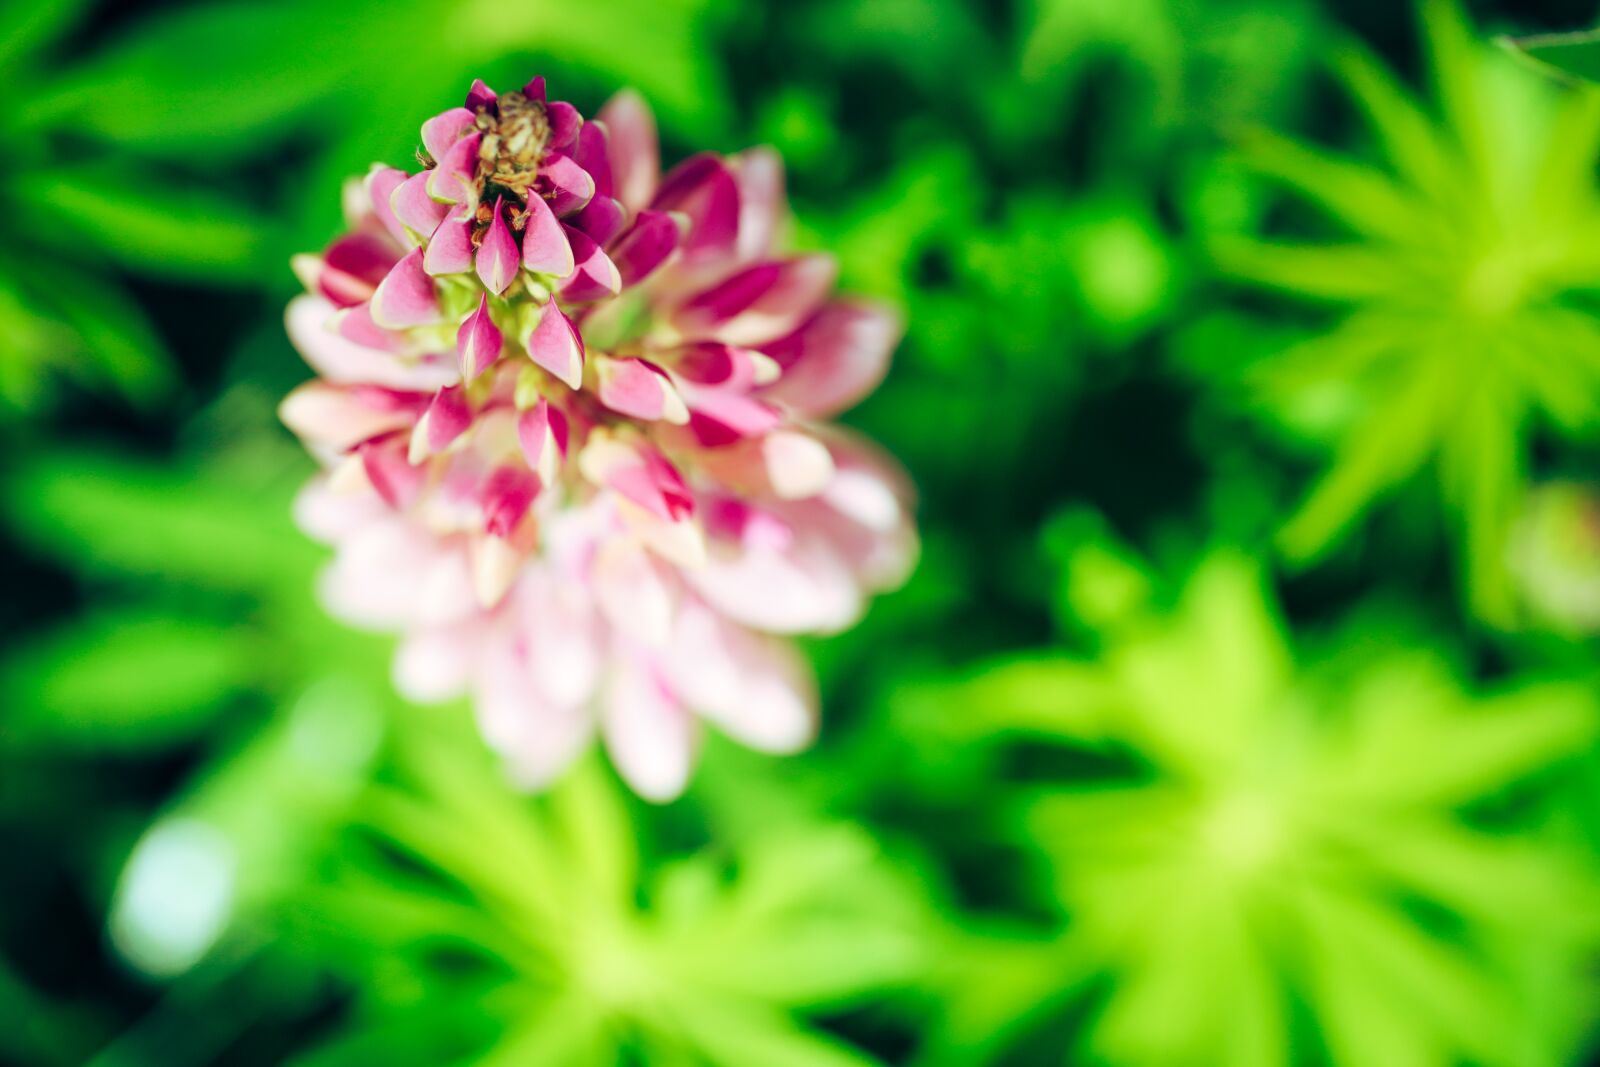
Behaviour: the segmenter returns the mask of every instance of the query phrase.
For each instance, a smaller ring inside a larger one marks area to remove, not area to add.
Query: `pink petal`
[[[424,270],[432,276],[467,273],[473,269],[474,255],[471,239],[473,224],[469,213],[459,208],[453,215],[440,223],[427,241],[423,262]]]
[[[474,612],[465,558],[386,509],[377,521],[371,521],[340,540],[334,561],[319,580],[319,595],[331,613],[358,626],[386,629],[454,624]]]
[[[689,230],[683,244],[686,256],[724,255],[733,250],[738,234],[740,211],[739,191],[736,181],[724,162],[714,154],[704,153],[688,158],[667,174],[650,205],[654,210],[683,212],[690,219]]]
[[[432,171],[423,171],[406,179],[390,195],[390,204],[396,218],[409,233],[404,243],[415,243],[426,240],[431,236],[450,211],[449,206],[433,199],[428,193],[427,188]]]
[[[715,608],[744,625],[774,633],[837,632],[856,622],[863,606],[863,593],[849,564],[823,544],[805,538],[783,548],[752,545],[714,547],[704,567],[684,573],[692,585]]]
[[[533,472],[518,466],[502,466],[493,471],[481,489],[481,501],[485,522],[485,532],[493,537],[509,538],[527,514],[540,488],[539,478]]]
[[[686,336],[715,338],[735,345],[754,345],[787,335],[814,312],[832,289],[838,268],[830,256],[814,254],[751,266],[687,300],[673,316],[673,324]]]
[[[581,128],[584,124],[581,115],[575,107],[566,101],[553,101],[547,104],[546,111],[550,132],[547,144],[548,149],[560,151],[568,149],[579,135]]]
[[[643,799],[659,804],[676,798],[685,788],[693,762],[695,737],[691,716],[681,707],[659,678],[643,664],[628,658],[614,671],[607,687],[601,724],[606,746],[620,774]]]
[[[476,182],[481,134],[474,132],[462,138],[449,148],[429,173],[426,190],[434,199],[450,203],[472,203],[475,199],[477,188]]]
[[[688,421],[687,408],[664,372],[646,361],[634,358],[615,359],[602,357],[596,364],[599,401],[608,408],[618,413],[645,420],[662,420],[681,425]]]
[[[699,458],[704,470],[729,489],[748,496],[800,500],[815,496],[825,489],[835,470],[830,450],[812,435],[789,429],[778,429],[758,438],[740,438],[727,445],[703,452]]]
[[[741,261],[753,261],[769,255],[785,209],[784,178],[781,158],[771,148],[754,148],[740,154],[732,161],[739,192],[740,211],[736,254]]]
[[[527,271],[562,278],[570,276],[575,268],[574,254],[565,230],[547,204],[540,197],[530,197],[522,245],[522,265]]]
[[[552,407],[545,398],[540,398],[536,404],[519,415],[516,428],[519,445],[526,463],[547,484],[554,481],[560,464],[566,456],[568,440],[568,426],[565,414],[560,408]]]
[[[423,251],[419,248],[412,251],[400,260],[386,276],[371,298],[372,320],[381,327],[395,330],[439,322],[440,310],[433,280],[422,267]]]
[[[526,346],[532,360],[574,390],[581,389],[585,354],[581,335],[556,304],[552,301],[546,305],[539,322],[529,335]]]
[[[412,430],[407,458],[410,463],[416,464],[442,451],[462,434],[472,423],[472,411],[467,403],[463,386],[442,387]]]
[[[470,88],[465,101],[465,108],[475,111],[495,105],[497,101],[497,94],[480,79],[475,79]]]
[[[805,748],[815,736],[817,714],[815,684],[809,669],[789,642],[762,637],[727,623],[697,604],[682,613],[674,629],[673,647],[667,660],[672,686],[683,702],[739,742],[764,752],[791,753]]]
[[[779,373],[779,365],[761,352],[717,342],[703,341],[685,345],[673,353],[671,366],[678,376],[697,385],[712,386],[744,392],[776,380]]]
[[[586,233],[599,244],[603,246],[619,233],[625,224],[625,210],[619,201],[609,196],[597,195],[573,218],[574,225]]]
[[[503,199],[497,199],[490,226],[476,255],[476,271],[483,284],[497,296],[503,294],[516,278],[521,262],[521,251],[505,220]]]
[[[527,556],[526,548],[508,538],[484,534],[469,538],[468,545],[471,589],[479,606],[486,610],[495,608],[505,597],[515,583]]]
[[[690,410],[689,427],[701,445],[710,448],[725,446],[744,438],[765,436],[782,422],[782,415],[771,405],[733,390],[697,388],[685,386],[685,400]]]
[[[563,297],[570,301],[579,302],[597,300],[616,295],[621,290],[622,282],[616,266],[595,241],[582,231],[563,224],[576,264],[573,274],[560,291]]]
[[[423,124],[421,131],[421,136],[426,152],[436,161],[442,159],[456,142],[475,130],[475,113],[463,107],[450,109],[435,116]]]
[[[518,620],[521,631],[527,634],[527,657],[535,689],[551,702],[564,707],[582,706],[592,699],[602,670],[602,637],[592,596],[585,582],[553,579],[543,571],[532,573],[522,587],[526,594],[520,597]]]
[[[408,508],[420,492],[425,475],[424,470],[409,463],[406,456],[403,437],[392,436],[359,445],[356,450],[368,480],[387,504],[396,509]]]
[[[610,160],[608,156],[608,141],[606,129],[602,124],[592,122],[584,124],[578,131],[577,142],[572,154],[575,161],[594,179],[597,196],[616,197]]]
[[[610,255],[618,271],[621,284],[627,286],[638,284],[666,261],[678,246],[684,232],[675,218],[667,213],[654,211],[644,211],[639,214],[632,227],[618,239]]]
[[[316,284],[323,295],[339,306],[353,306],[369,299],[399,259],[397,253],[387,242],[372,234],[355,233],[339,238],[327,249],[316,272]]]
[[[457,379],[453,361],[440,361],[426,355],[412,361],[343,336],[334,328],[356,323],[372,324],[364,306],[350,309],[336,316],[334,307],[321,297],[301,296],[290,302],[285,318],[286,328],[292,342],[318,374],[331,381],[349,383],[371,383],[395,388],[430,392]],[[372,331],[379,331],[379,326],[371,325]]]
[[[660,170],[658,139],[653,116],[643,98],[636,92],[624,90],[612,98],[599,112],[597,119],[606,128],[608,154],[615,185],[615,195],[631,211],[638,211],[648,205],[655,192]]]
[[[477,636],[469,627],[455,626],[409,631],[395,652],[391,673],[396,689],[408,700],[419,703],[435,703],[450,700],[465,692],[472,679],[477,659]]]
[[[332,326],[341,337],[357,345],[387,353],[403,353],[409,347],[404,334],[378,327],[371,318],[370,305],[364,303],[353,307],[340,310],[333,315]],[[380,381],[376,384],[394,384]]]
[[[513,642],[502,639],[486,651],[484,668],[478,676],[474,704],[478,725],[488,743],[503,756],[518,784],[527,789],[540,789],[550,784],[578,757],[593,736],[593,718],[581,703],[564,706],[541,699],[535,683],[536,673]]]
[[[601,612],[614,628],[645,644],[659,646],[669,638],[679,590],[674,573],[637,543],[629,538],[613,537],[599,545],[590,566],[590,580]]]
[[[407,234],[391,205],[392,194],[409,178],[404,171],[387,167],[374,167],[367,176],[364,183],[374,214],[387,232],[402,245],[408,243]]]
[[[550,203],[551,210],[559,217],[565,217],[583,208],[595,194],[594,179],[570,157],[562,153],[553,152],[545,156],[540,166],[534,190]]]
[[[543,75],[536,76],[523,86],[523,94],[532,100],[543,102],[547,99],[546,79]]]
[[[764,394],[785,402],[804,416],[824,419],[848,408],[874,390],[887,373],[891,355],[904,330],[898,314],[886,307],[869,303],[840,301],[828,304],[812,320],[784,339],[762,345],[763,351],[783,367],[782,377]]]
[[[403,427],[410,421],[410,415],[403,411],[378,407],[366,403],[357,391],[331,385],[321,381],[311,381],[298,386],[288,394],[279,406],[278,415],[283,424],[304,441],[342,452],[372,438]]]
[[[692,515],[694,510],[693,498],[679,471],[654,448],[646,446],[639,449],[640,464],[619,466],[612,473],[608,483],[617,492],[666,522],[676,522]]]
[[[457,353],[463,379],[471,381],[500,358],[503,339],[502,331],[495,325],[488,309],[487,294],[480,296],[480,306],[464,320],[457,333]]]

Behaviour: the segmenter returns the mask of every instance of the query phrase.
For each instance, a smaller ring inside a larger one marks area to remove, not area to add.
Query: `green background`
[[[1600,708],[1593,633],[1600,628],[1600,91],[1562,80],[1494,39],[1593,24],[1593,3],[1314,3],[1303,0],[458,0],[274,0],[134,5],[0,0],[0,1063],[170,1067],[206,1064],[821,1067],[867,1064],[1434,1067],[1590,1063],[1600,942]],[[321,248],[337,229],[341,178],[412,157],[421,120],[455,102],[472,78],[516,85],[537,71],[586,113],[629,84],[656,107],[667,158],[771,142],[787,159],[794,245],[836,253],[846,287],[903,307],[910,326],[887,383],[848,418],[902,459],[919,487],[923,558],[915,577],[846,635],[806,643],[823,681],[824,727],[814,751],[779,761],[710,738],[686,798],[657,808],[627,796],[597,756],[539,799],[503,788],[463,706],[406,707],[388,684],[390,642],[328,620],[313,593],[323,554],[292,527],[288,504],[313,465],[274,418],[276,401],[308,373],[282,334],[291,253]]]

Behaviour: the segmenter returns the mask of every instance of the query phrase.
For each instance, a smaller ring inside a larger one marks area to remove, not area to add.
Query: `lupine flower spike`
[[[824,255],[780,256],[771,248],[784,211],[780,163],[770,151],[696,155],[660,176],[654,120],[640,98],[624,92],[587,122],[570,103],[548,100],[542,78],[503,96],[476,82],[464,103],[424,122],[418,174],[379,166],[346,192],[350,228],[321,255],[295,261],[309,291],[288,307],[289,334],[319,376],[286,398],[281,415],[326,467],[298,501],[301,525],[336,548],[322,588],[329,610],[356,624],[402,632],[394,678],[407,696],[431,702],[470,692],[483,733],[529,788],[549,781],[599,733],[621,774],[644,797],[665,801],[683,789],[693,763],[700,718],[756,749],[787,753],[807,744],[815,728],[813,681],[786,635],[836,631],[854,622],[870,593],[899,584],[916,557],[909,485],[895,464],[864,441],[822,421],[869,393],[881,379],[901,328],[894,314],[873,304],[833,298],[834,262]]]

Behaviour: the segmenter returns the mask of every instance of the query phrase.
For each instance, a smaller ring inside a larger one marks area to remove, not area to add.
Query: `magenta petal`
[[[409,445],[408,460],[414,464],[442,451],[471,426],[472,414],[461,385],[441,388],[414,427]]]
[[[763,436],[777,428],[782,421],[780,413],[772,405],[732,390],[695,389],[687,397],[690,408],[689,426],[701,445],[713,448],[727,445],[744,438]]]
[[[427,191],[434,199],[451,203],[470,203],[475,198],[479,148],[481,143],[481,134],[474,132],[460,139],[439,159],[435,168],[428,172]]]
[[[575,390],[581,388],[584,363],[584,348],[581,335],[556,304],[552,301],[547,304],[537,325],[530,333],[526,347],[533,361]]]
[[[637,211],[647,206],[655,193],[660,171],[658,136],[652,114],[641,95],[625,89],[603,107],[596,119],[606,128],[608,156],[615,188],[613,193],[630,211]]]
[[[383,500],[393,508],[404,509],[415,500],[421,488],[426,472],[408,462],[404,451],[402,438],[396,434],[359,445],[356,450],[368,479]]]
[[[404,171],[387,167],[375,167],[368,174],[364,183],[374,214],[387,232],[399,243],[407,244],[407,234],[391,205],[392,194],[409,178]]]
[[[473,111],[494,106],[497,101],[497,94],[480,79],[475,79],[470,88],[465,101],[465,107]]]
[[[518,417],[516,427],[519,446],[524,458],[530,469],[538,471],[545,451],[549,434],[549,416],[550,406],[547,399],[541,397],[534,406],[522,412]]]
[[[389,203],[396,220],[409,232],[409,240],[405,237],[400,238],[405,244],[428,240],[450,211],[449,206],[434,199],[428,194],[427,187],[432,171],[423,171],[406,179],[390,193]]]
[[[439,321],[440,311],[433,281],[422,266],[423,251],[419,248],[412,251],[399,261],[379,285],[371,300],[372,320],[382,328],[399,329],[433,323]]]
[[[536,405],[522,412],[517,421],[518,442],[523,456],[530,469],[538,473],[542,481],[547,483],[555,478],[560,465],[566,458],[568,446],[568,424],[566,415],[561,408],[551,405],[547,399],[541,397]]]
[[[801,328],[783,339],[762,345],[763,351],[782,366],[782,377],[763,394],[783,401],[808,417],[829,417],[849,407],[871,392],[885,376],[893,350],[904,329],[895,311],[866,302],[831,302]]]
[[[550,130],[547,146],[549,150],[564,151],[572,145],[584,123],[581,115],[575,107],[566,101],[553,101],[546,106],[546,113]]]
[[[396,256],[391,246],[381,238],[373,234],[355,233],[340,238],[330,245],[316,269],[315,276],[317,289],[337,306],[348,307],[367,301],[395,264]]]
[[[715,338],[735,345],[754,345],[787,335],[815,311],[831,290],[837,273],[836,263],[827,255],[813,254],[776,262],[758,264],[739,272],[688,300],[673,316],[674,325],[686,336]]]
[[[420,132],[426,152],[436,161],[440,160],[456,142],[475,129],[475,114],[466,108],[452,108],[435,116],[424,123]]]
[[[606,477],[607,485],[624,497],[665,521],[674,522],[692,515],[694,510],[693,498],[678,470],[655,449],[642,445],[637,452],[639,462],[618,463],[609,470]]]
[[[347,340],[362,346],[389,352],[405,351],[406,343],[403,335],[381,328],[372,320],[370,306],[366,303],[340,311],[335,320],[335,327],[338,334]]]
[[[559,217],[565,217],[581,209],[595,194],[595,184],[591,175],[569,156],[558,152],[552,152],[546,156],[541,164],[535,190],[550,202],[551,209]]]
[[[573,223],[599,244],[603,246],[610,242],[622,228],[625,222],[625,210],[619,201],[609,196],[596,195],[584,208],[573,217]]]
[[[615,265],[597,243],[581,231],[569,226],[563,226],[577,265],[572,276],[560,291],[570,301],[591,301],[616,295],[621,289],[621,279]]]
[[[784,179],[781,158],[771,148],[756,148],[741,153],[734,161],[736,181],[739,189],[740,212],[736,254],[746,262],[768,256],[785,209]]]
[[[681,398],[663,371],[646,361],[634,358],[604,358],[597,363],[598,397],[601,403],[614,412],[643,420],[661,420],[681,424],[687,421],[688,413]]]
[[[775,361],[754,350],[712,341],[700,341],[683,346],[674,354],[672,365],[677,375],[696,385],[717,387],[745,392],[776,378],[778,369]],[[764,380],[764,373],[771,376]]]
[[[480,296],[480,306],[463,321],[457,336],[457,352],[463,380],[471,381],[500,358],[503,336],[492,320],[488,310],[487,295]]]
[[[527,513],[540,488],[539,480],[530,470],[512,466],[504,466],[494,470],[484,482],[480,498],[485,521],[485,532],[493,536],[504,538],[510,537]]]
[[[459,210],[454,216],[448,218],[438,225],[428,242],[424,254],[423,265],[426,272],[434,276],[464,273],[473,269],[472,224],[470,217]]]
[[[529,99],[543,102],[547,99],[546,81],[545,77],[541,75],[533,78],[523,87],[523,92]]]
[[[546,203],[538,197],[529,197],[522,247],[522,267],[530,272],[551,275],[557,278],[565,278],[571,275],[575,267],[573,251],[564,229]]]
[[[476,255],[476,270],[479,278],[488,289],[496,295],[502,295],[515,279],[521,262],[521,251],[505,220],[503,200],[497,200],[491,224]]]
[[[685,160],[666,175],[650,207],[660,211],[680,211],[690,218],[690,228],[684,243],[686,253],[693,256],[729,253],[734,247],[738,233],[740,214],[740,196],[736,180],[724,162],[713,154],[703,153]]]
[[[644,211],[639,214],[632,227],[618,239],[609,256],[617,268],[622,286],[631,286],[640,282],[660,266],[678,246],[682,233],[678,223],[670,214],[654,211]]]
[[[573,158],[594,179],[597,196],[615,197],[612,169],[608,154],[608,136],[604,126],[595,122],[582,124],[577,134],[576,145],[572,152]]]

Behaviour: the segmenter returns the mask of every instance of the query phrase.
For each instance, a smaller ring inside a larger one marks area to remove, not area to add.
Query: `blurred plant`
[[[1263,411],[1334,448],[1332,466],[1281,531],[1280,544],[1288,559],[1306,564],[1325,552],[1383,492],[1430,466],[1463,537],[1464,587],[1473,610],[1487,622],[1507,623],[1512,603],[1504,558],[1507,533],[1523,491],[1527,441],[1546,426],[1563,439],[1591,433],[1600,399],[1600,326],[1594,294],[1600,286],[1600,201],[1593,172],[1600,129],[1600,92],[1564,92],[1475,42],[1448,0],[1424,4],[1424,21],[1441,120],[1432,119],[1373,58],[1351,45],[1341,51],[1336,68],[1377,135],[1388,170],[1260,132],[1246,141],[1243,159],[1257,172],[1285,184],[1355,236],[1344,243],[1229,240],[1217,248],[1226,270],[1301,297],[1350,308],[1334,328],[1290,348],[1258,369],[1255,382]]]
[[[0,832],[13,834],[38,820],[40,810],[72,813],[58,840],[6,873],[9,919],[58,913],[49,871],[60,863],[124,960],[146,976],[175,981],[174,991],[124,1031],[118,1014],[39,1008],[29,1026],[59,1026],[53,1051],[30,1063],[82,1063],[102,1043],[101,1063],[205,1064],[281,991],[255,990],[253,1011],[214,1012],[205,1026],[193,1025],[195,1005],[228,995],[232,974],[271,941],[284,893],[300,888],[372,768],[391,704],[383,644],[337,626],[306,596],[320,554],[297,536],[285,513],[304,460],[281,435],[265,436],[271,406],[241,390],[190,431],[206,462],[157,464],[82,449],[18,454],[0,482],[0,511],[14,535],[36,555],[61,565],[93,609],[47,624],[0,655]],[[156,811],[122,794],[106,767],[170,767]]]
[[[912,976],[921,964],[921,912],[911,885],[888,864],[877,843],[857,828],[843,825],[783,825],[741,842],[731,853],[716,849],[646,867],[637,813],[625,809],[615,783],[588,760],[554,791],[530,802],[496,774],[458,720],[444,720],[403,733],[397,761],[399,781],[372,787],[332,883],[307,897],[303,917],[309,929],[332,941],[331,957],[360,990],[348,1032],[300,1062],[301,1067],[372,1064],[613,1065],[621,1062],[732,1067],[841,1067],[874,1062],[837,1039],[803,1025],[795,1012],[845,1008]]]
[[[1088,660],[1047,653],[992,662],[946,691],[925,691],[909,705],[964,742],[1065,744],[1082,756],[1073,780],[1012,790],[1003,834],[1037,853],[1051,873],[1046,893],[1066,922],[1052,938],[977,943],[954,985],[954,1002],[926,1062],[971,1064],[973,1048],[997,1045],[1068,997],[1099,997],[1095,976],[1111,978],[1086,1034],[1094,1055],[1117,1065],[1236,1065],[1421,1063],[1552,1064],[1564,1061],[1586,1012],[1576,981],[1597,932],[1587,913],[1599,887],[1571,853],[1532,837],[1499,833],[1491,817],[1518,784],[1585,746],[1595,733],[1595,696],[1581,685],[1524,681],[1493,695],[1471,695],[1439,655],[1396,640],[1368,617],[1299,669],[1250,562],[1217,554],[1197,568],[1171,613],[1152,608],[1156,579],[1117,545],[1087,544],[1064,587],[1070,612],[1099,636],[1100,652]]]
[[[0,112],[0,149],[8,161],[0,180],[0,211],[8,220],[8,237],[0,257],[0,410],[27,411],[44,404],[52,374],[63,374],[115,390],[140,403],[151,404],[175,383],[164,347],[138,303],[126,292],[119,275],[122,271],[209,282],[239,282],[259,272],[263,225],[248,205],[178,175],[195,155],[189,144],[146,155],[130,150],[115,137],[98,136],[83,108],[34,114],[32,109],[62,85],[84,75],[88,65],[66,61],[71,35],[90,7],[82,0],[42,3],[29,0],[0,2],[0,79],[7,87],[7,104]]]
[[[1511,535],[1508,565],[1518,587],[1520,601],[1533,622],[1562,633],[1574,635],[1592,634],[1600,629],[1600,499],[1592,486],[1558,481],[1540,486],[1529,493]]]

